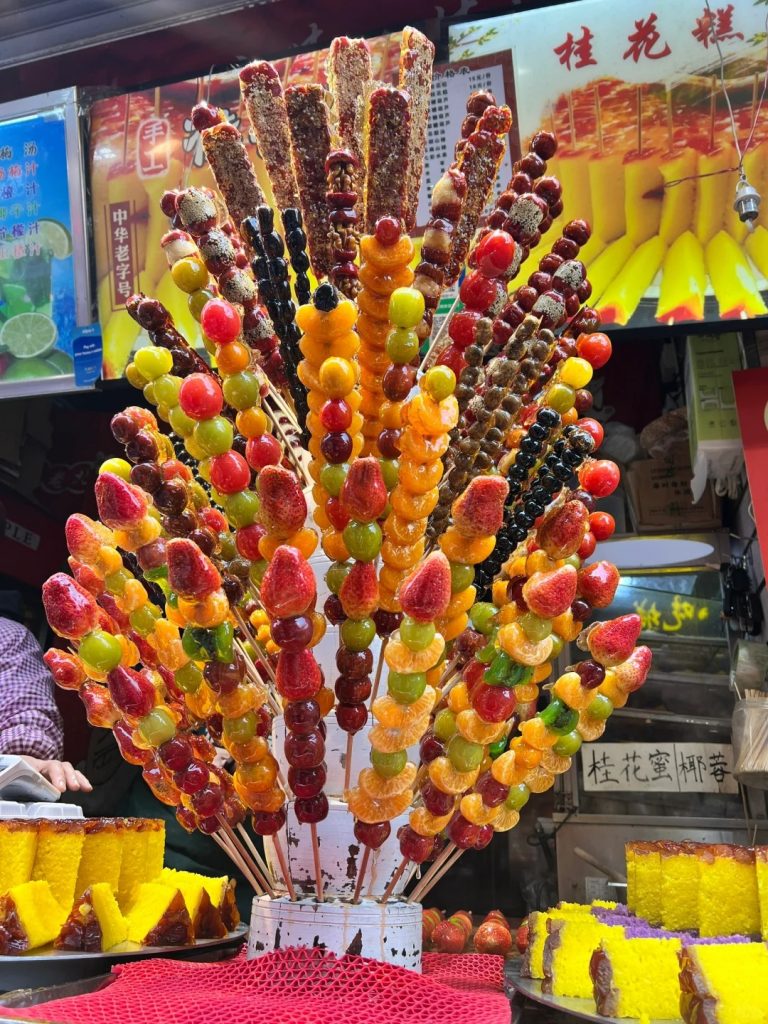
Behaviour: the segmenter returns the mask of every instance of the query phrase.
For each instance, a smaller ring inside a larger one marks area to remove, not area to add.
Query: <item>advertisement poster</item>
[[[768,9],[764,0],[743,0],[737,3],[693,0],[660,3],[653,0],[583,0],[558,6],[556,18],[538,10],[450,26],[450,60],[460,66],[463,60],[504,50],[512,53],[519,135],[525,143],[540,127],[556,131],[560,148],[550,167],[563,183],[565,212],[521,271],[520,280],[530,276],[568,218],[583,217],[593,226],[593,237],[581,253],[593,288],[592,301],[606,325],[631,327],[757,317],[768,313],[768,198],[751,233],[732,210],[737,180],[737,158],[725,99],[720,86],[719,46],[724,57],[725,79],[742,149],[758,114],[744,166],[749,181],[765,198],[768,194],[768,101],[758,112],[766,71],[766,24]]]
[[[752,512],[757,530],[757,535],[763,566],[768,566],[768,494],[765,483],[768,472],[768,368],[763,367],[735,372],[733,378],[737,409],[752,504]]]
[[[45,106],[46,96],[0,109],[0,395],[5,385],[66,376],[73,374],[72,345],[78,319],[78,263],[82,254],[73,243],[72,200],[68,178],[68,136],[72,130],[67,117],[75,117],[73,95],[69,112],[67,102]],[[44,107],[26,113],[23,104]],[[82,221],[75,229],[76,237],[82,237]]]
[[[187,296],[173,284],[159,241],[170,226],[158,203],[165,189],[200,185],[214,187],[200,138],[189,117],[194,104],[204,99],[226,110],[229,121],[241,129],[261,186],[270,202],[271,192],[264,165],[258,155],[240,92],[238,70],[222,74],[97,101],[91,108],[91,175],[99,317],[103,338],[103,376],[108,379],[121,376],[133,350],[142,340],[140,328],[123,309],[126,298],[139,290],[160,300],[170,311],[179,330],[192,345],[202,345],[199,327],[187,308]],[[417,216],[422,226],[427,222],[431,187],[452,158],[470,92],[489,88],[500,102],[513,103],[512,65],[509,52],[467,60],[458,71],[449,66],[435,69],[425,167]],[[284,86],[316,81],[324,84],[327,49],[275,62]],[[400,33],[369,40],[374,80],[395,83],[398,75]],[[506,183],[520,148],[514,132],[499,178]]]

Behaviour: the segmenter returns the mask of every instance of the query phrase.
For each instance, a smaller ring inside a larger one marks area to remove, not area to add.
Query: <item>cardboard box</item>
[[[711,483],[707,485],[703,496],[697,504],[693,504],[690,486],[692,471],[687,445],[674,446],[671,460],[646,459],[632,463],[625,475],[633,522],[637,532],[694,532],[721,527],[722,522],[721,500],[715,496]]]

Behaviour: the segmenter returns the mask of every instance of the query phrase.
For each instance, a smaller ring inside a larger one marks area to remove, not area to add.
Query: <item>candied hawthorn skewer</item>
[[[435,620],[444,614],[450,600],[451,580],[449,563],[441,553],[430,556],[403,581],[398,595],[404,615],[399,629],[392,634],[385,653],[388,668],[387,695],[376,698],[371,711],[377,722],[370,733],[372,767],[361,771],[356,788],[345,794],[350,811],[364,825],[381,827],[403,813],[413,801],[413,786],[417,771],[416,765],[408,761],[407,748],[420,740],[427,728],[437,692],[428,684],[427,675],[440,661],[446,644],[435,628]],[[422,837],[411,833],[407,826],[399,836],[404,857],[420,862],[430,855],[434,846],[434,835]]]
[[[330,231],[329,239],[334,263],[329,274],[330,280],[347,298],[354,299],[360,289],[356,261],[359,255],[359,234],[358,227],[359,183],[360,163],[357,156],[350,150],[332,149],[326,161],[327,185],[326,199],[329,207]]]
[[[297,369],[300,356],[298,345],[301,333],[295,321],[296,307],[292,299],[287,262],[284,257],[284,244],[280,235],[274,228],[274,215],[270,207],[262,205],[257,208],[257,216],[246,218],[241,228],[247,237],[255,255],[252,267],[258,286],[261,299],[265,302],[270,318],[281,341],[281,353],[287,372],[288,384],[293,401],[298,425],[306,436],[306,419],[308,412],[306,390],[297,377]]]
[[[317,278],[327,277],[333,264],[331,251],[329,210],[326,200],[326,161],[331,150],[330,124],[324,89],[318,85],[297,85],[286,88],[285,98],[291,141],[291,155],[299,191],[299,203],[289,204],[301,206],[312,268]]]
[[[244,219],[255,214],[257,208],[265,202],[264,195],[259,185],[238,127],[225,121],[222,111],[206,102],[196,104],[192,111],[192,123],[200,133],[206,158],[212,171],[219,191],[224,199],[231,220],[238,230]]]
[[[154,345],[168,349],[171,353],[173,374],[182,378],[192,372],[214,373],[177,330],[170,312],[158,300],[149,298],[139,293],[131,296],[126,302],[125,307],[130,316],[146,331]],[[128,378],[132,386],[139,387],[143,386],[137,377],[136,382]]]
[[[353,155],[360,169],[359,190],[355,202],[359,214],[364,190],[365,167],[362,141],[361,118],[363,99],[367,94],[372,77],[370,49],[365,39],[338,37],[331,42],[326,67],[328,86],[333,98],[332,112],[334,133],[338,136],[342,147]]]
[[[421,291],[425,301],[425,314],[417,329],[420,341],[425,341],[430,335],[434,317],[446,280],[446,268],[450,259],[453,234],[459,221],[467,190],[466,176],[457,168],[452,167],[445,171],[432,190],[429,221],[424,234],[421,252],[421,260],[415,269],[414,287]]]
[[[406,91],[410,98],[411,126],[407,167],[405,217],[406,229],[412,231],[416,223],[418,201],[426,149],[427,130],[435,48],[433,43],[417,29],[408,26],[402,31],[399,67],[399,89]]]
[[[504,138],[511,128],[511,113],[508,107],[487,106],[483,111],[474,130],[467,139],[458,159],[458,169],[464,174],[467,184],[467,193],[458,222],[452,236],[451,255],[445,270],[447,284],[457,280],[466,260],[470,245],[483,210],[488,203],[504,152]]]
[[[407,172],[412,122],[410,97],[408,93],[390,86],[381,86],[371,91],[367,101],[365,143],[365,163],[367,170],[365,185],[365,229],[371,235],[381,217],[392,217],[404,224],[407,214]]]
[[[399,404],[407,395],[416,375],[407,366],[418,353],[418,339],[407,323],[393,336],[390,332],[391,300],[398,289],[403,289],[403,299],[407,300],[413,273],[408,265],[414,254],[412,239],[401,231],[400,222],[393,217],[383,217],[377,222],[374,233],[363,237],[361,245],[360,291],[356,299],[360,314],[358,319],[361,407],[363,418],[364,454],[373,454],[377,447],[382,458],[392,463],[398,456],[397,441],[400,427]],[[417,292],[409,298],[418,303]]]
[[[310,436],[309,447],[311,458],[309,472],[313,481],[314,513],[315,522],[323,530],[322,547],[329,559],[341,563],[349,556],[343,535],[346,520],[338,499],[350,464],[360,453],[363,441],[361,430],[363,419],[359,412],[360,394],[356,389],[357,369],[354,360],[361,342],[354,330],[357,314],[356,306],[348,300],[341,300],[333,284],[325,283],[316,288],[312,303],[299,307],[296,321],[304,334],[299,346],[304,357],[298,368],[298,375],[308,392],[309,415],[307,421]]]
[[[257,61],[248,65],[240,71],[240,87],[259,150],[265,162],[276,205],[280,209],[299,207],[299,190],[289,156],[291,141],[285,99],[279,75],[274,65],[266,61]]]
[[[307,243],[306,234],[303,229],[303,218],[299,208],[288,208],[282,211],[282,218],[285,235],[285,244],[289,254],[291,265],[295,275],[294,282],[295,295],[299,305],[304,305],[310,301],[311,293],[310,281],[307,272],[310,266],[309,259],[306,249]]]

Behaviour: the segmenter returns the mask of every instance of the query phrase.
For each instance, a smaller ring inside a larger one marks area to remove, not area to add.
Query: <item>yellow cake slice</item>
[[[626,905],[629,911],[634,912],[636,900],[635,895],[635,842],[629,842],[625,844],[625,857],[627,881]]]
[[[768,942],[768,846],[755,847],[755,857],[756,875],[758,890],[759,907],[761,923],[761,937]]]
[[[700,845],[696,850],[699,869],[698,907],[700,935],[704,937],[760,934],[760,915],[754,850],[729,844]]]
[[[686,1024],[699,1024],[703,1021],[719,1024],[765,1024],[768,1018],[768,949],[763,943],[748,943],[693,945],[685,947],[681,953],[679,979],[681,991],[680,1010]]]
[[[699,929],[698,897],[699,875],[699,864],[696,854],[697,844],[685,842],[681,843],[664,842],[659,844],[661,863],[661,922],[664,928],[674,931],[690,931]]]
[[[105,881],[116,894],[119,888],[123,846],[123,827],[120,819],[110,818],[95,818],[85,820],[85,837],[74,894],[78,897],[95,884]]]
[[[80,950],[88,952],[101,952],[111,949],[127,939],[127,926],[116,900],[112,885],[107,882],[97,882],[91,886],[77,899],[73,908],[63,925],[54,943],[56,949]]]
[[[135,890],[138,885],[157,876],[162,870],[165,839],[165,827],[162,821],[154,819],[128,819],[121,819],[123,839],[123,851],[118,889],[118,901],[124,913],[129,908],[133,900]]]
[[[602,923],[591,914],[576,914],[564,919],[550,919],[547,923],[548,935],[545,941],[542,964],[544,977],[541,990],[550,995],[588,999],[592,1000],[592,981],[589,968],[592,953],[597,947],[603,934],[612,927]]]
[[[54,897],[49,882],[42,880],[33,880],[11,887],[0,899],[0,955],[14,955],[46,945],[54,940],[66,917],[66,913]]]
[[[582,916],[591,914],[591,908],[587,905],[563,903],[556,908],[545,911],[534,911],[529,914],[528,919],[529,932],[528,945],[521,961],[521,976],[537,979],[544,979],[543,959],[546,940],[549,934],[548,923],[551,919],[557,921],[566,919],[572,916]]]
[[[62,908],[66,917],[73,904],[80,861],[85,839],[85,821],[81,819],[41,819],[39,824],[35,860],[32,873],[32,879],[46,881],[50,886],[53,897]]]
[[[0,894],[11,888],[31,880],[35,857],[37,842],[38,819],[0,819]]]
[[[138,885],[135,891],[135,898],[126,917],[129,940],[146,946],[171,946],[190,945],[194,943],[194,936],[191,919],[183,897],[179,890],[157,882],[145,882]]]
[[[659,849],[659,844],[651,842],[634,842],[634,913],[654,926],[661,923],[661,859]]]
[[[659,937],[627,937],[622,927],[607,928],[591,956],[590,973],[593,987],[592,992],[598,1012],[601,1016],[663,1020],[679,1020],[679,1008],[678,957],[681,947],[680,939]]]
[[[206,884],[208,880],[205,876],[189,872],[165,868],[155,880],[181,892],[191,919],[195,938],[218,938],[226,936],[228,930],[224,923],[219,908],[213,904]]]

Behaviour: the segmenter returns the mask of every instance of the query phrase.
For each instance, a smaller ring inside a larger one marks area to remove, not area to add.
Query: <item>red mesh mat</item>
[[[503,959],[497,956],[424,954],[423,975],[361,957],[336,957],[320,949],[285,949],[248,962],[243,955],[224,963],[205,964],[153,959],[114,968],[118,980],[99,992],[50,1002],[26,1009],[1,1009],[4,1015],[63,1024],[255,1024],[411,1024],[449,1021],[453,1024],[509,1024],[510,1008],[503,992]]]

